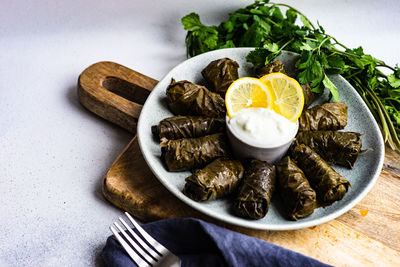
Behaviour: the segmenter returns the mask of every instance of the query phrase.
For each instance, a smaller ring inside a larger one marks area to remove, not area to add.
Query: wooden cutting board
[[[181,217],[196,217],[236,231],[274,243],[336,266],[364,266],[368,265],[389,266],[400,266],[400,154],[387,148],[385,156],[384,167],[376,184],[364,199],[348,212],[332,221],[321,225],[293,231],[263,231],[243,228],[218,221],[202,214],[182,202],[168,191],[151,172],[142,155],[135,135],[136,131],[136,125],[143,103],[158,81],[113,62],[100,62],[92,65],[83,71],[78,80],[78,94],[80,102],[88,109],[103,118],[122,127],[133,134],[133,138],[117,158],[107,173],[103,181],[102,190],[106,199],[116,206],[130,213],[145,222],[166,218]]]

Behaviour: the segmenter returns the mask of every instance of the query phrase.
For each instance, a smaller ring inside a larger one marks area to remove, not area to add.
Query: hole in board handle
[[[138,104],[143,105],[147,98],[150,93],[151,92],[137,85],[116,77],[108,76],[110,77],[106,77],[102,83],[102,86],[109,91],[114,93],[126,99]]]

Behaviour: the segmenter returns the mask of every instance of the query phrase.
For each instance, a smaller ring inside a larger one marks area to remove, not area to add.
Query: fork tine
[[[147,243],[142,240],[142,238],[137,235],[125,221],[120,216],[119,219],[121,222],[133,237],[144,249],[144,251],[148,253],[150,256],[154,257],[154,259],[158,261],[161,257],[161,253],[160,255],[149,246],[148,247]]]
[[[148,263],[153,264],[156,262],[142,250],[130,236],[121,228],[117,222],[114,222],[114,224],[122,234],[134,248],[139,256],[143,257]]]
[[[126,251],[134,262],[140,267],[147,267],[152,265],[149,265],[149,264],[136,254],[136,253],[130,246],[122,237],[118,232],[113,226],[110,226],[110,229],[113,233],[116,238]]]
[[[163,255],[164,254],[170,251],[167,249],[157,241],[148,234],[134,219],[128,212],[125,212],[125,214],[138,231],[144,238],[144,239],[152,245],[157,251],[158,252]]]

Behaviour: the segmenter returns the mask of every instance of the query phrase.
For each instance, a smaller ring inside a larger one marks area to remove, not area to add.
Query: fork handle
[[[144,103],[153,88],[154,88],[158,81],[114,62],[103,61],[94,64],[85,69],[80,75],[78,79],[78,97],[81,104],[89,110],[99,116],[135,134],[136,132],[137,121]]]

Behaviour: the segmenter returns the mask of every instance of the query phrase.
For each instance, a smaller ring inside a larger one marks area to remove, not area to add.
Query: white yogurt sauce
[[[257,146],[266,147],[270,146],[271,147],[279,146],[288,142],[296,135],[298,128],[297,122],[292,122],[281,115],[272,110],[264,108],[246,108],[241,110],[233,117],[228,121],[237,136],[247,143]]]

